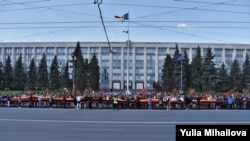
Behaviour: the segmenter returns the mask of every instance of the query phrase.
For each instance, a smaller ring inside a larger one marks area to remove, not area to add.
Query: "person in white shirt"
[[[38,97],[38,103],[39,109],[41,107],[42,103],[42,96],[41,93]]]
[[[81,96],[79,94],[76,99],[77,101],[76,110],[81,110]]]

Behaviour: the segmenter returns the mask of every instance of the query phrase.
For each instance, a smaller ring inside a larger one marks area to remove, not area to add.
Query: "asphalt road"
[[[191,125],[210,124],[250,124],[250,110],[217,110],[175,110],[171,111],[161,110],[121,110],[117,111],[109,110],[86,110],[64,109],[15,108],[0,108],[0,141],[155,141],[175,141],[175,128],[176,124],[187,124]]]

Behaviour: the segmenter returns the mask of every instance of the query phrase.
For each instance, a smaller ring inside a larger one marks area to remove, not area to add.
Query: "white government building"
[[[161,82],[161,73],[165,58],[167,53],[173,56],[177,44],[182,55],[186,51],[191,61],[196,53],[198,45],[201,49],[202,54],[204,57],[208,47],[211,48],[215,56],[214,61],[217,67],[220,67],[221,63],[225,62],[228,72],[230,69],[231,64],[236,57],[241,67],[245,59],[247,53],[250,55],[250,44],[242,44],[208,43],[186,43],[164,42],[130,42],[129,47],[129,76],[128,74],[130,88],[139,90],[145,87],[152,90],[152,85],[155,80]],[[90,60],[94,52],[98,58],[99,62],[101,78],[100,81],[100,87],[108,89],[112,88],[115,89],[124,89],[127,81],[127,57],[128,41],[126,42],[111,42],[112,52],[113,50],[114,54],[111,53],[107,42],[80,42],[83,57]],[[77,42],[0,42],[0,62],[5,63],[6,57],[10,55],[13,66],[21,53],[23,58],[24,69],[28,70],[31,59],[35,58],[37,67],[42,57],[45,52],[47,61],[48,71],[55,55],[57,55],[59,66],[62,68],[65,64],[67,60],[72,60],[71,54],[75,49]],[[72,75],[72,68],[70,71],[70,75]]]

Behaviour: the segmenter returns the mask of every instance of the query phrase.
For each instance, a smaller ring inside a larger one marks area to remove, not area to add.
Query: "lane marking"
[[[16,119],[0,119],[0,121],[17,122],[42,122],[59,123],[90,123],[107,124],[250,124],[250,121],[193,121],[195,122],[189,121],[191,122],[179,121],[162,122],[158,122],[152,121],[154,122],[148,121],[149,122],[145,121],[146,122],[142,121],[81,121],[73,120],[75,121],[63,120],[34,120]]]

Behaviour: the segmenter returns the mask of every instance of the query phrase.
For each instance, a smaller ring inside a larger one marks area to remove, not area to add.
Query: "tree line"
[[[206,53],[204,57],[201,54],[201,49],[198,45],[195,56],[193,58],[191,64],[186,51],[182,54],[180,53],[178,45],[176,43],[176,48],[173,57],[170,56],[170,54],[166,54],[164,65],[162,71],[162,82],[154,82],[153,85],[155,91],[163,91],[170,92],[175,89],[182,89],[184,93],[189,91],[193,89],[199,92],[205,92],[212,91],[216,92],[237,91],[242,92],[247,89],[249,89],[250,77],[250,66],[249,57],[247,53],[242,68],[239,64],[239,62],[236,57],[232,62],[230,71],[228,72],[224,63],[223,62],[219,68],[215,67],[214,59],[215,55],[213,55],[212,50],[209,46]],[[181,56],[181,61],[177,58]]]
[[[166,54],[162,71],[162,82],[153,82],[153,89],[156,91],[170,92],[174,89],[181,89],[185,92],[188,92],[191,88],[201,92],[208,91],[223,92],[233,90],[241,91],[249,86],[246,84],[250,82],[250,63],[248,54],[247,54],[241,70],[241,68],[236,57],[232,63],[230,72],[228,72],[224,63],[218,68],[215,67],[214,56],[210,47],[208,47],[205,57],[201,55],[201,49],[198,45],[196,52],[191,63],[187,53],[188,52],[180,53],[178,45],[176,44],[173,56],[172,58],[170,54]],[[66,62],[65,66],[60,71],[56,54],[48,71],[47,67],[46,55],[44,52],[38,66],[37,66],[34,58],[30,61],[29,67],[27,72],[24,68],[21,53],[13,68],[12,65],[10,56],[7,56],[4,66],[0,61],[0,80],[2,83],[1,88],[16,90],[23,90],[26,88],[33,89],[50,88],[48,89],[72,88],[74,80],[74,88],[81,91],[88,90],[100,90],[100,68],[98,64],[98,60],[95,54],[92,57],[90,61],[83,58],[79,41],[77,42],[76,47],[72,55],[72,59]],[[72,77],[70,77],[69,69],[73,68]],[[181,55],[181,59],[177,59],[180,57]]]
[[[12,64],[10,56],[6,56],[5,65],[0,61],[0,74],[1,88],[7,90],[18,90],[31,89],[35,90],[42,89],[53,89],[68,88],[72,88],[73,84],[73,79],[75,85],[75,89],[82,91],[91,88],[95,90],[99,90],[99,78],[100,76],[98,62],[97,58],[95,54],[94,54],[89,62],[88,59],[83,59],[80,47],[80,43],[78,41],[76,47],[72,55],[72,60],[68,60],[60,72],[58,62],[57,56],[55,54],[48,72],[47,61],[45,52],[43,54],[38,66],[37,66],[34,58],[31,59],[28,70],[27,72],[24,68],[21,53],[15,64],[14,68],[11,64]],[[73,74],[74,79],[70,78],[69,68],[73,69]]]

